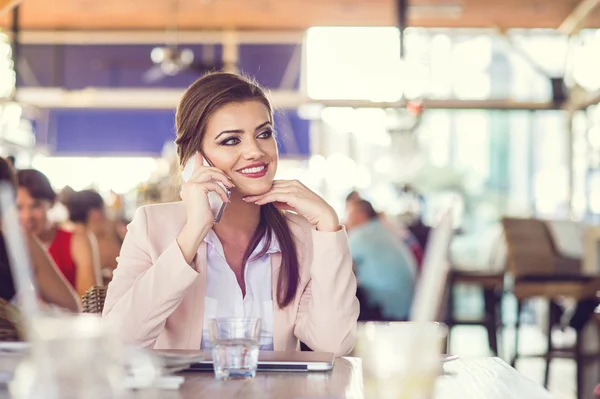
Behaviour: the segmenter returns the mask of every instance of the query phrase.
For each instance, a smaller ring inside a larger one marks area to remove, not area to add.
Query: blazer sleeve
[[[102,316],[106,322],[114,323],[127,343],[148,347],[152,347],[164,328],[166,320],[181,302],[187,290],[194,282],[198,274],[185,260],[175,239],[155,260],[152,259],[148,237],[146,209],[142,207],[137,210],[132,222],[128,226],[128,231],[122,245],[117,267],[108,289]]]
[[[310,280],[306,286],[300,300],[294,332],[295,336],[315,351],[333,352],[337,356],[346,355],[352,351],[356,338],[357,321],[359,313],[359,305],[356,295],[357,284],[352,268],[352,261],[346,232],[343,227],[339,232],[322,232],[311,229],[312,239],[313,257],[310,267]]]

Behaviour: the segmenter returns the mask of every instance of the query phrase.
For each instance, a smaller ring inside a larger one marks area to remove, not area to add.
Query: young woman
[[[79,312],[81,308],[80,302],[72,288],[68,284],[60,272],[39,241],[34,235],[28,234],[27,239],[29,250],[29,254],[37,286],[37,290],[43,302],[75,312]],[[2,231],[0,229],[0,297],[10,302],[15,299],[16,289],[13,281],[8,254]],[[10,183],[16,190],[16,181],[12,167],[6,160],[0,158],[0,181]]]
[[[158,349],[188,349],[209,348],[207,329],[209,319],[216,317],[260,317],[263,322],[261,350],[298,350],[300,340],[316,351],[326,351],[341,355],[349,353],[353,348],[359,309],[356,297],[356,285],[346,233],[332,207],[316,194],[297,181],[274,180],[278,161],[278,152],[274,132],[272,107],[263,90],[245,77],[227,73],[213,73],[202,77],[189,87],[179,103],[176,116],[177,146],[181,166],[196,156],[194,175],[181,187],[182,202],[154,205],[139,208],[129,227],[105,302],[104,318],[119,323],[127,341]],[[228,204],[219,223],[215,224],[208,198],[208,192],[218,193]],[[232,190],[230,200],[217,182]],[[201,152],[214,167],[204,166]]]
[[[34,235],[45,245],[56,264],[67,280],[75,289],[80,296],[84,294],[86,290],[92,286],[102,284],[97,279],[99,266],[94,253],[90,237],[84,232],[70,232],[62,229],[50,222],[48,218],[48,212],[56,200],[56,195],[47,178],[43,173],[33,169],[26,169],[17,171],[18,190],[17,195],[17,202],[21,223],[26,232]]]
[[[101,267],[101,278],[105,286],[112,278],[113,272],[117,265],[116,259],[120,251],[121,244],[113,225],[106,215],[105,204],[101,195],[97,192],[93,190],[83,190],[81,191],[73,191],[66,195],[62,200],[69,213],[69,218],[74,226],[74,232],[91,234],[90,238],[93,242],[93,246],[97,251],[97,258]]]

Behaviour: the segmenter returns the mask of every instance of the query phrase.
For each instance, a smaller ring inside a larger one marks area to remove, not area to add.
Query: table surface
[[[326,373],[317,372],[307,373],[285,373],[259,372],[254,380],[240,381],[217,381],[211,372],[192,372],[180,373],[186,378],[179,391],[162,391],[160,397],[166,399],[215,398],[224,399],[229,398],[284,399],[289,398],[299,399],[322,398],[332,399],[345,398],[364,398],[362,376],[361,361],[357,358],[341,358],[336,360],[333,371]],[[444,375],[440,376],[436,382],[435,399],[549,399],[554,397],[541,386],[524,377],[499,358],[460,358],[444,365]],[[143,398],[142,394],[135,397]]]

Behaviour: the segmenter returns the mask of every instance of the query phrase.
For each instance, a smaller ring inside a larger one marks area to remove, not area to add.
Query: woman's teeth
[[[248,168],[246,168],[239,171],[242,173],[257,173],[262,171],[265,167],[263,164],[263,166]]]

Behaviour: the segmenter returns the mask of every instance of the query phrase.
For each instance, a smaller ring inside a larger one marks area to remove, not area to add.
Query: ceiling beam
[[[21,0],[0,0],[0,15],[2,15],[7,12],[9,11],[18,4],[21,3]]]
[[[164,43],[167,38],[164,30],[146,31],[49,31],[23,30],[21,34],[21,42],[25,44],[46,44],[50,45],[59,44],[86,44],[90,45],[97,44],[120,45]],[[301,44],[305,35],[304,31],[287,30],[283,31],[194,31],[184,30],[178,32],[178,42],[184,44],[221,44],[227,41],[234,32],[237,44]]]
[[[20,39],[22,44],[50,45],[61,44],[116,45],[149,44],[153,45],[165,42],[165,30],[135,31],[131,30],[111,31],[77,31],[32,30],[22,29]],[[236,30],[236,39],[239,44],[302,44],[305,33],[303,30],[272,30],[252,31]],[[178,35],[178,41],[183,44],[222,44],[226,39],[227,32],[223,31],[191,30],[181,30]],[[441,33],[452,35],[468,35],[491,34],[495,31],[489,28],[426,28],[427,32],[433,34]]]
[[[40,108],[93,108],[116,109],[174,109],[183,94],[184,89],[116,89],[92,88],[77,90],[67,90],[60,88],[32,87],[21,87],[17,93],[17,101]],[[407,106],[405,101],[393,102],[376,102],[365,100],[313,100],[295,90],[274,90],[269,93],[275,107],[283,109],[295,109],[305,106],[366,108],[398,108]],[[427,109],[484,109],[507,110],[544,110],[557,109],[551,102],[517,102],[507,99],[479,100],[430,100],[424,99],[423,106]]]
[[[580,29],[583,28],[587,18],[594,10],[598,6],[600,5],[600,0],[581,0],[581,1],[559,27],[558,30],[562,33],[566,35],[572,35],[577,34]]]

